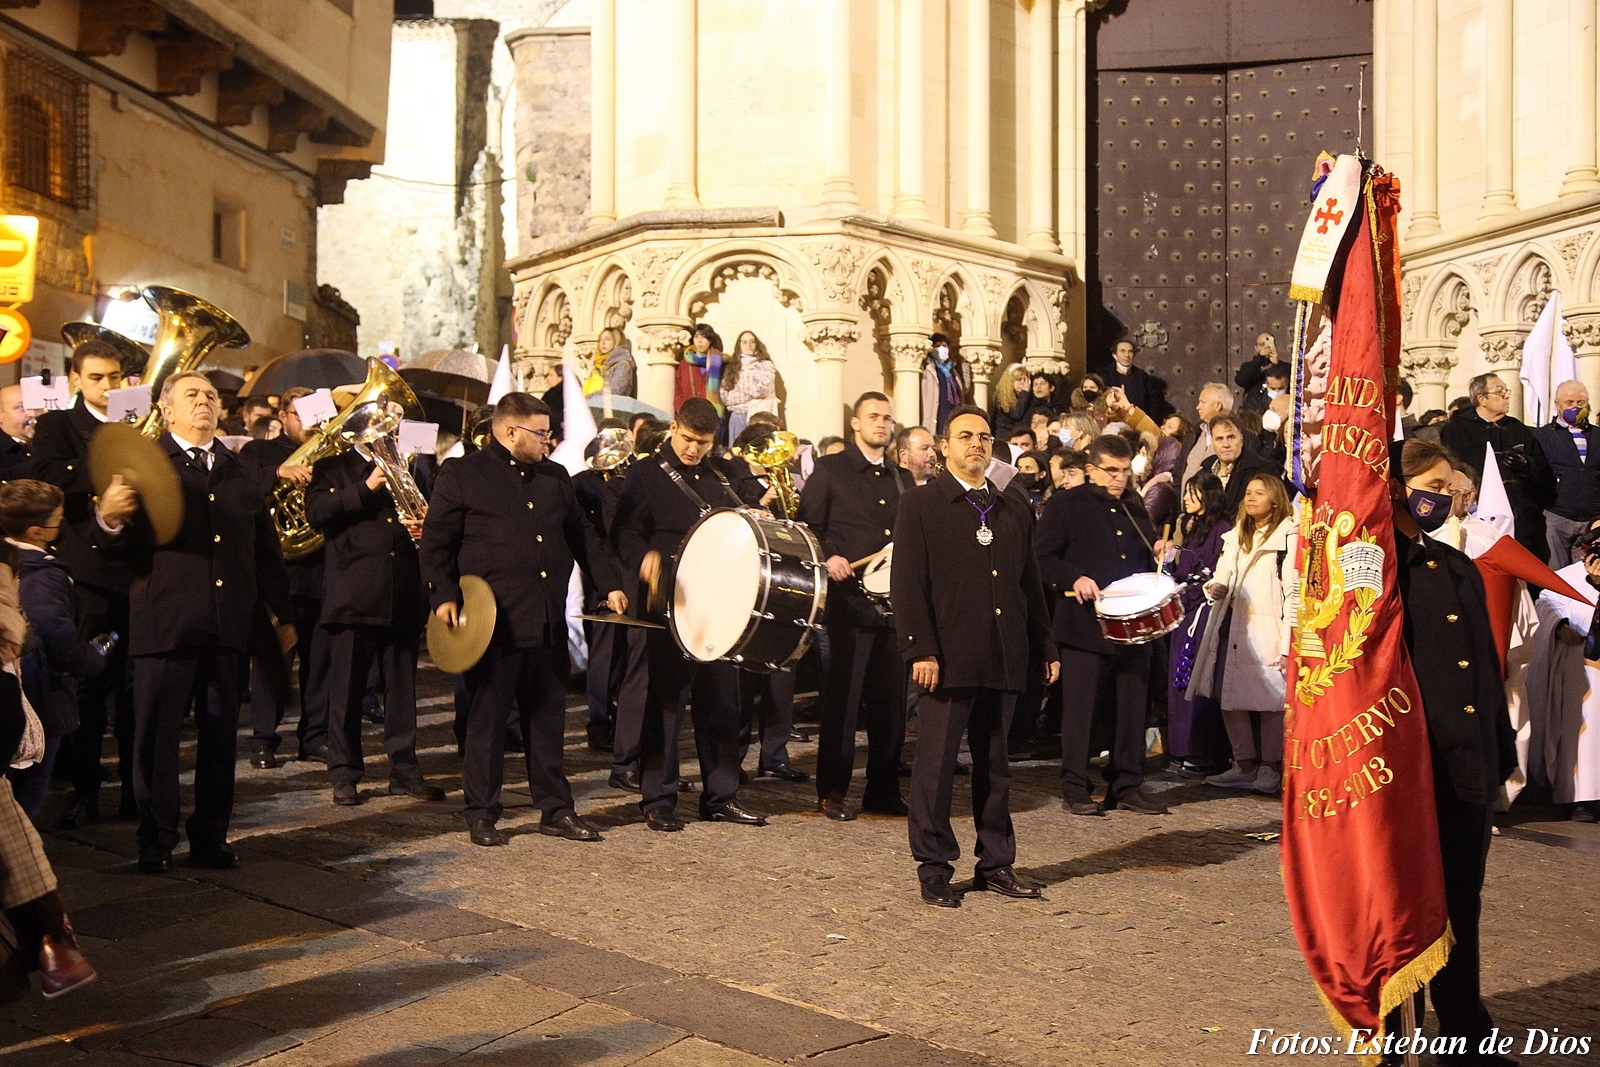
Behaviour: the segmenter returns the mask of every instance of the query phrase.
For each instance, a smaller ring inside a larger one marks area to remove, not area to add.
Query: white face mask
[[[1282,418],[1277,412],[1269,410],[1262,414],[1261,419],[1262,426],[1264,430],[1270,433],[1275,433],[1282,427]]]
[[[940,362],[948,361],[949,357],[949,353],[946,346],[941,345],[934,348],[934,355]]]
[[[1143,477],[1149,466],[1149,459],[1146,453],[1140,453],[1132,458],[1131,463],[1132,474],[1136,477]]]
[[[1270,399],[1274,399],[1286,393],[1286,389],[1274,389],[1268,388],[1265,393]]]

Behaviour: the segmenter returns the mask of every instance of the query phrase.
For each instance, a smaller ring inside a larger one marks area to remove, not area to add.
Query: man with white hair
[[[0,389],[0,470],[0,481],[30,477],[32,464],[31,445],[34,430],[33,417],[36,413],[25,409],[22,400],[22,391],[20,385],[8,385]]]
[[[1556,480],[1556,501],[1544,512],[1552,567],[1559,570],[1572,562],[1570,547],[1573,538],[1587,530],[1592,520],[1600,516],[1600,429],[1589,422],[1589,398],[1587,389],[1580,381],[1570,380],[1557,385],[1554,396],[1554,416],[1548,424],[1537,429],[1534,435]]]
[[[1183,483],[1187,483],[1200,469],[1205,460],[1215,454],[1212,446],[1209,428],[1210,421],[1218,415],[1229,413],[1233,410],[1234,402],[1233,393],[1225,383],[1212,382],[1201,386],[1196,402],[1197,428],[1194,436],[1185,442],[1186,453],[1183,462]]]

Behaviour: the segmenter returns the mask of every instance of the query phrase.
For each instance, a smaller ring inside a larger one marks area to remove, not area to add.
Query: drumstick
[[[1168,541],[1171,535],[1172,525],[1170,522],[1163,526],[1161,540],[1164,542]],[[1157,560],[1157,575],[1164,574],[1165,555],[1164,551],[1161,559]]]
[[[850,563],[849,566],[852,571],[857,570],[877,559],[883,555],[884,550],[881,549],[875,552]]]

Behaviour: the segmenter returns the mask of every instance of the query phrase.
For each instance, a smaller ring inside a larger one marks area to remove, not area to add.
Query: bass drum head
[[[679,554],[671,616],[673,632],[683,651],[698,662],[713,662],[729,654],[737,646],[749,627],[761,593],[762,561],[756,531],[741,513],[730,510],[713,512],[699,521],[687,536]]]

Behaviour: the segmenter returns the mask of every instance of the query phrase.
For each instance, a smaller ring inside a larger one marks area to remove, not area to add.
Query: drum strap
[[[695,504],[702,516],[713,509],[664,457],[659,459],[660,465],[677,487]],[[733,490],[726,477],[713,465],[710,469],[734,503],[734,507],[743,507],[744,503]]]

